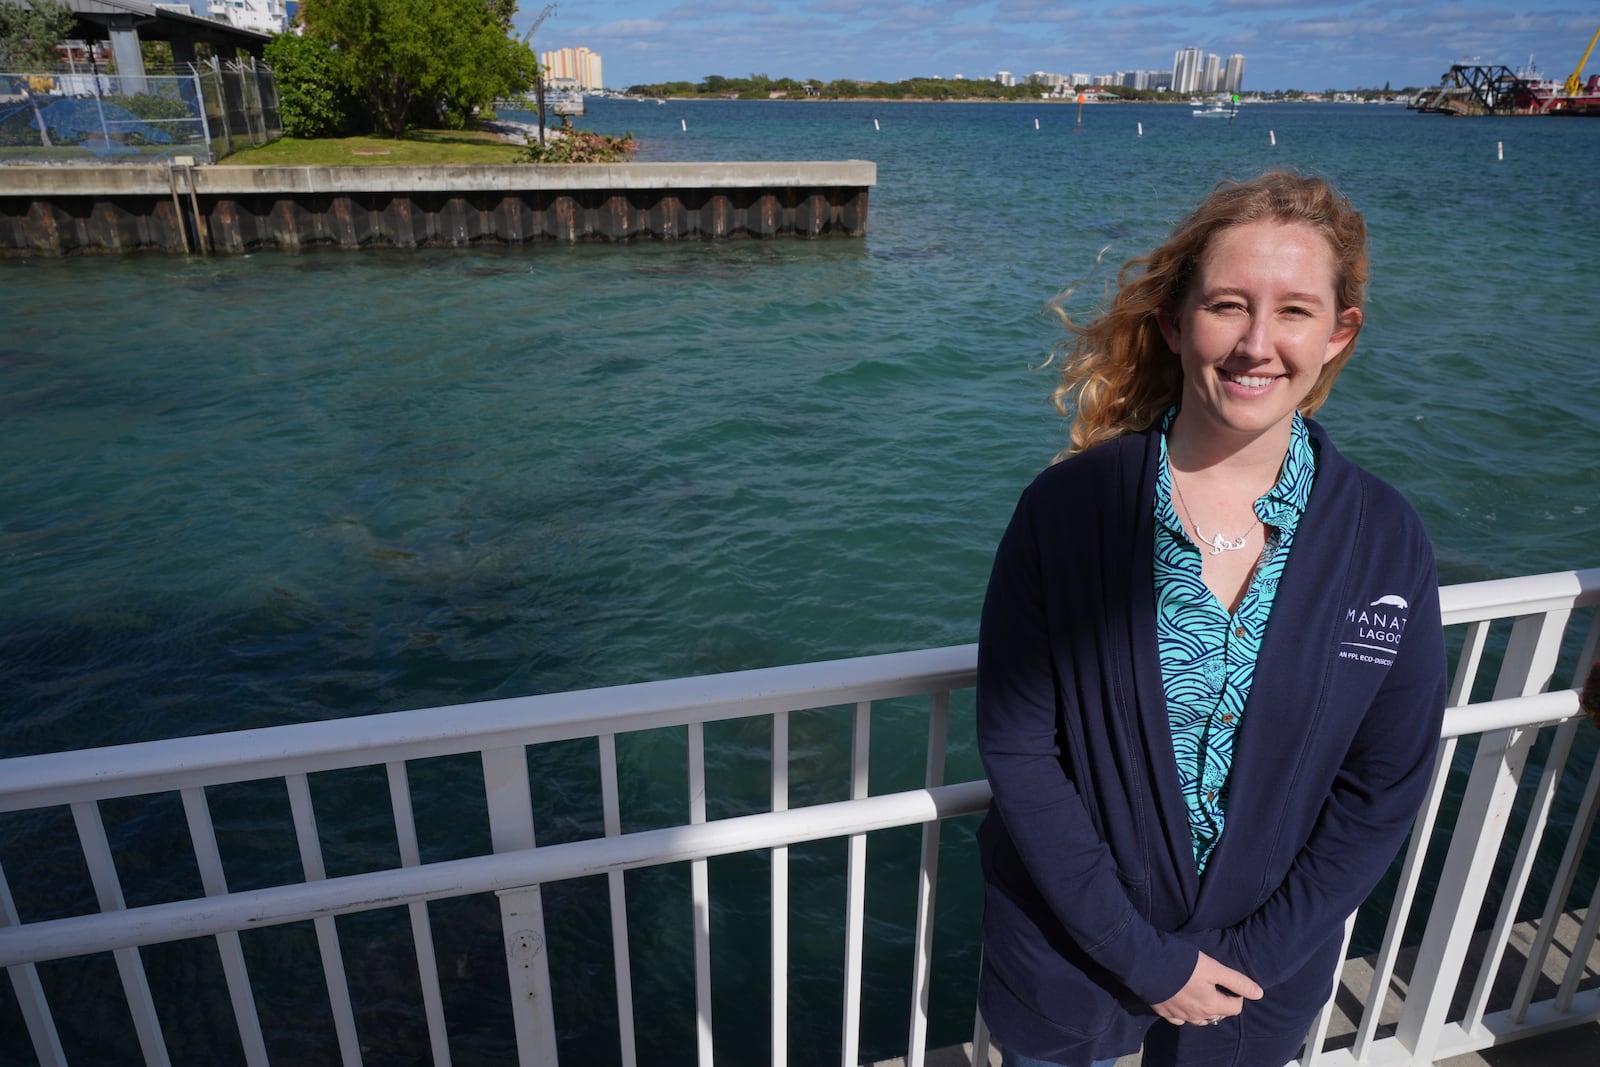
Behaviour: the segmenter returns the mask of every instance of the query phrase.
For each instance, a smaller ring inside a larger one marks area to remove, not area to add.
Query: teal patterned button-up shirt
[[[1255,513],[1267,527],[1266,543],[1243,600],[1232,616],[1202,582],[1202,553],[1212,549],[1193,543],[1185,532],[1174,507],[1166,435],[1178,410],[1173,408],[1163,422],[1155,506],[1156,525],[1154,571],[1159,654],[1180,784],[1187,807],[1197,868],[1202,874],[1224,828],[1234,744],[1252,683],[1257,657],[1300,516],[1304,513],[1316,471],[1316,456],[1300,414],[1293,415],[1290,446],[1276,486],[1254,504]]]

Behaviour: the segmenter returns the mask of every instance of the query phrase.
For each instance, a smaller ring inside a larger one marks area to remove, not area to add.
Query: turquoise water
[[[1600,563],[1594,236],[1600,229],[1600,122],[1442,119],[1384,106],[1247,106],[1232,125],[1192,120],[1186,108],[1143,106],[1072,106],[590,102],[587,126],[640,139],[640,159],[868,159],[879,165],[865,239],[171,258],[0,261],[6,327],[0,342],[0,756],[972,641],[991,551],[1019,490],[1065,440],[1042,365],[1059,333],[1041,306],[1071,281],[1096,294],[1218,178],[1290,165],[1333,177],[1368,216],[1375,268],[1362,346],[1322,417],[1343,450],[1404,489],[1430,526],[1447,583]],[[841,849],[799,850],[796,1003],[796,1063],[822,1062],[835,1035]],[[565,1049],[594,1037],[608,1054],[609,952],[584,900],[592,885],[552,903],[578,933],[552,936],[560,1008],[576,1013]],[[434,907],[444,958],[486,975],[449,1007],[462,1063],[504,1052],[472,1027],[496,1019],[493,901]],[[92,892],[48,826],[4,824],[0,858],[24,917],[92,908]],[[536,754],[541,841],[597,832],[592,746]],[[266,797],[239,788],[215,799],[239,831],[224,844],[231,882],[268,885],[295,858]],[[681,810],[681,740],[647,738],[624,750],[632,829]],[[376,952],[369,979],[352,964],[376,1063],[404,1062],[417,1015]],[[672,872],[631,880],[637,953],[670,961],[688,915]],[[482,789],[469,761],[415,769],[439,794],[422,827],[430,859],[481,848],[484,828],[458,825],[447,795]],[[661,964],[640,1028],[655,1049],[693,1048],[687,956]],[[724,765],[713,815],[762,808],[762,730],[711,734]],[[718,1027],[762,1047],[766,1011],[737,987],[764,986],[765,952],[720,961]],[[886,709],[875,729],[877,790],[915,782],[917,708]],[[157,816],[111,814],[113,840],[181,885],[192,868]],[[820,713],[795,725],[812,758],[800,793],[843,796],[841,720]],[[381,774],[371,788],[348,784],[353,840],[329,843],[332,864],[363,870],[384,831]],[[958,923],[976,907],[965,825],[954,826],[940,905]],[[909,953],[896,904],[881,903],[870,951],[909,988]],[[292,1020],[321,1011],[312,989],[263,1008],[284,1049],[317,1046]],[[867,1022],[867,1052],[903,1043],[904,994],[892,988]],[[763,900],[719,913],[718,944],[765,944]],[[916,839],[883,835],[882,896],[907,894]],[[764,886],[764,861],[714,864],[712,884]],[[105,986],[96,964],[47,969],[64,990]],[[342,924],[350,953],[385,935],[382,917]],[[959,706],[952,776],[976,773]],[[259,950],[283,968],[309,950],[288,936]],[[971,990],[958,976],[935,998],[956,1013]],[[949,969],[969,975],[967,947],[947,947]],[[0,1033],[19,1033],[10,1001],[0,1003]],[[167,949],[175,974],[207,967]],[[92,1061],[102,1036],[74,1035]],[[203,1033],[175,1036],[207,1056]]]

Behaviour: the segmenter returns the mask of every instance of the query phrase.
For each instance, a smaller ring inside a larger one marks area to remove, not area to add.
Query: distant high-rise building
[[[1009,71],[997,71],[995,78],[996,83],[1004,87],[1013,87],[1016,83],[1015,76]]]
[[[1202,53],[1197,47],[1192,46],[1175,53],[1171,90],[1180,93],[1191,93],[1199,91],[1201,71]]]
[[[188,6],[198,14],[204,14],[215,20],[226,22],[239,28],[270,34],[283,33],[288,23],[288,15],[284,0],[209,0],[204,11],[196,10],[198,4],[191,2]]]
[[[586,91],[602,89],[604,85],[602,74],[602,57],[588,48],[581,46],[577,48],[568,48],[540,53],[539,58],[546,85],[558,88],[573,88]]]
[[[1218,91],[1221,79],[1221,58],[1216,54],[1206,54],[1201,79],[1201,91],[1209,93]]]
[[[1224,74],[1223,85],[1224,90],[1231,93],[1237,93],[1241,91],[1245,62],[1245,57],[1241,54],[1233,54],[1228,57]]]
[[[1092,77],[1086,73],[1072,73],[1068,75],[1068,84],[1072,86],[1086,85],[1090,84]]]

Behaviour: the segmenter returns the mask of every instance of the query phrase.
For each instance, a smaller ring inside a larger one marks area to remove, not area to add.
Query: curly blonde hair
[[[1072,336],[1058,345],[1052,360],[1060,364],[1060,380],[1053,397],[1059,411],[1072,419],[1069,445],[1057,459],[1151,425],[1180,398],[1183,380],[1182,365],[1165,341],[1155,316],[1178,305],[1213,237],[1226,228],[1255,221],[1304,222],[1325,236],[1335,259],[1337,313],[1363,306],[1368,270],[1365,223],[1360,213],[1324,179],[1273,170],[1248,181],[1221,181],[1158,249],[1126,262],[1117,275],[1117,290],[1108,307],[1086,325],[1075,322],[1062,306],[1070,290],[1050,304]],[[1326,399],[1337,376],[1354,351],[1360,329],[1324,368],[1299,410],[1309,418]]]

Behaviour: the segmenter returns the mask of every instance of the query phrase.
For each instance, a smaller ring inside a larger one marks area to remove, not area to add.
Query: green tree
[[[340,82],[364,103],[366,116],[375,131],[398,138],[420,117],[431,124],[458,126],[497,97],[522,93],[534,84],[537,73],[536,57],[530,47],[509,37],[501,22],[505,5],[497,0],[307,0],[300,9],[308,34],[333,48]]]
[[[338,71],[338,57],[326,41],[316,37],[286,33],[274,37],[265,48],[264,57],[273,70],[279,97],[279,109],[285,134],[299,138],[337,136],[347,131],[352,124],[350,95],[341,86]]]
[[[517,0],[488,0],[491,15],[504,32],[509,35],[513,29],[512,20],[518,8]]]
[[[55,48],[67,39],[75,18],[70,8],[59,0],[32,0],[29,9],[8,0],[0,0],[0,58],[10,70],[35,70],[52,66],[61,60]],[[37,97],[38,92],[50,92],[49,88],[35,88],[35,79],[18,79],[18,84],[32,109],[41,144],[51,148],[52,142]],[[50,79],[43,79],[45,87],[53,85]]]
[[[69,6],[59,0],[30,0],[30,6],[26,8],[9,0],[0,0],[0,56],[9,70],[32,69],[53,65],[61,60],[55,48],[66,40],[76,19]]]
[[[147,72],[175,69],[176,64],[170,42],[162,41],[140,41],[141,56]]]

